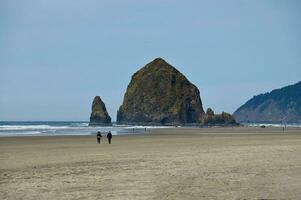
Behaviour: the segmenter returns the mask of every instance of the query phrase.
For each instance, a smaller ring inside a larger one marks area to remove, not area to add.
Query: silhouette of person
[[[101,134],[98,130],[97,136],[97,140],[98,144],[100,144],[102,135]]]
[[[110,131],[109,131],[107,135],[107,138],[110,145],[111,143],[112,135]]]

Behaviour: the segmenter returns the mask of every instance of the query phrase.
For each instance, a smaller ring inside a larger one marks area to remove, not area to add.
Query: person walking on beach
[[[107,138],[110,145],[111,143],[112,135],[110,131],[109,132],[107,135]]]
[[[101,134],[98,130],[97,136],[97,140],[98,144],[100,144],[102,135]]]

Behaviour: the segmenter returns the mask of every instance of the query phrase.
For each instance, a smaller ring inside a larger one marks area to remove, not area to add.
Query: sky
[[[94,96],[99,95],[103,100],[112,119],[116,120],[117,111],[123,100],[124,93],[133,73],[157,57],[161,57],[180,71],[194,84],[199,88],[204,109],[211,107],[216,112],[224,111],[232,113],[249,99],[255,95],[298,82],[301,78],[301,1],[295,0],[235,0],[221,1],[211,0],[205,1],[147,0],[29,0],[0,0],[0,120],[12,120],[17,121],[40,120],[61,121],[59,120],[88,121],[91,111],[91,104]]]

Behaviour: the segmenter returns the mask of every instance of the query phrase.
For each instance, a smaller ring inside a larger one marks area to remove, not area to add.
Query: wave
[[[149,129],[157,129],[170,128],[174,128],[174,126],[144,126],[140,125],[142,126],[136,125],[138,126],[126,126],[122,128],[127,129],[146,129],[144,128]]]
[[[0,136],[31,136],[38,135],[42,135],[42,132],[38,131],[18,131],[14,132],[0,132]]]
[[[69,123],[71,124],[57,125],[49,125],[45,124],[33,125],[34,124],[28,125],[23,125],[25,124],[19,125],[0,125],[0,132],[3,131],[17,131],[36,130],[58,130],[77,129],[94,129],[98,127],[94,127],[88,126],[90,124],[86,123]],[[107,126],[109,127],[101,127],[104,128],[112,128],[112,126]]]
[[[246,126],[255,127],[263,126],[270,127],[282,127],[286,126],[287,127],[296,128],[301,127],[301,124],[280,124],[264,123],[248,123],[250,124],[245,124]]]
[[[109,126],[103,127],[97,127],[91,126],[86,122],[0,122],[0,136],[25,136],[39,135],[43,136],[48,135],[92,135],[99,131],[105,133],[111,131],[113,135],[117,135],[124,128],[120,127]]]
[[[88,127],[89,125],[89,123],[71,123],[71,126],[82,127]]]
[[[65,126],[58,126],[42,125],[0,125],[0,131],[6,131],[23,130],[49,130],[54,129],[52,130],[63,129],[67,129],[71,127]]]

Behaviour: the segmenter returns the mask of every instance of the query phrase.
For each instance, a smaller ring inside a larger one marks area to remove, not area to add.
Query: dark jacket
[[[112,138],[112,134],[110,132],[107,134],[107,138]]]

